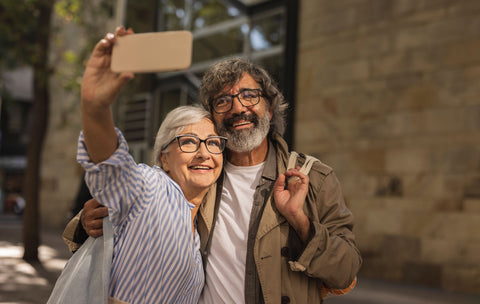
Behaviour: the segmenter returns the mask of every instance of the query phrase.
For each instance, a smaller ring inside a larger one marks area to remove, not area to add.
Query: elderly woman
[[[111,269],[110,296],[122,303],[197,303],[204,281],[201,256],[199,250],[200,241],[195,225],[195,219],[198,208],[211,185],[215,183],[221,172],[226,139],[217,135],[209,113],[198,107],[188,106],[178,108],[167,115],[158,132],[154,150],[156,166],[152,167],[142,164],[136,164],[129,154],[125,139],[114,126],[111,113],[111,106],[124,84],[133,77],[132,73],[115,74],[109,69],[111,51],[117,36],[132,33],[120,27],[115,35],[109,34],[96,45],[87,65],[82,84],[82,116],[83,132],[80,136],[77,159],[86,170],[86,180],[93,197],[108,209],[114,232],[114,256]]]

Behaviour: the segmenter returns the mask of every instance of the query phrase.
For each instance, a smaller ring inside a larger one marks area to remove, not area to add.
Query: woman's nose
[[[201,142],[199,148],[197,151],[197,156],[199,157],[201,156],[203,158],[208,158],[210,157],[210,153],[207,149],[206,144],[206,142]]]

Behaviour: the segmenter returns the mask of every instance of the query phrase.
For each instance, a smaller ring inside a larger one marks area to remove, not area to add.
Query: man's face
[[[237,98],[233,98],[233,102],[231,110],[225,113],[220,114],[213,112],[213,116],[217,130],[220,135],[228,138],[227,149],[237,152],[247,152],[256,148],[261,144],[268,134],[270,127],[271,111],[266,100],[262,96],[260,102],[254,106],[248,107],[243,106]],[[222,91],[216,97],[223,95],[235,95],[245,89],[260,89],[259,84],[248,74],[244,74],[242,78],[233,86]]]

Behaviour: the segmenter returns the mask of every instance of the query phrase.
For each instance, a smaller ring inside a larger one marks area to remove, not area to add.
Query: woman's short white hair
[[[206,118],[212,120],[211,114],[200,105],[191,105],[187,106],[181,106],[176,108],[167,114],[160,127],[157,133],[153,150],[153,164],[162,167],[161,158],[161,152],[167,148],[167,144],[171,142],[175,137],[181,133],[186,126],[197,123]]]

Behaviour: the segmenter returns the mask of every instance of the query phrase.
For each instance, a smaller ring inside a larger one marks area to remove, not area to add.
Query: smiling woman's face
[[[163,169],[168,173],[170,177],[178,183],[187,198],[191,195],[208,189],[218,178],[222,170],[223,158],[223,154],[211,154],[206,148],[205,143],[201,143],[199,149],[195,152],[191,153],[181,152],[178,143],[175,139],[164,151],[161,157]],[[186,126],[180,135],[194,135],[201,139],[205,139],[212,136],[217,136],[213,123],[206,118],[197,123]]]

